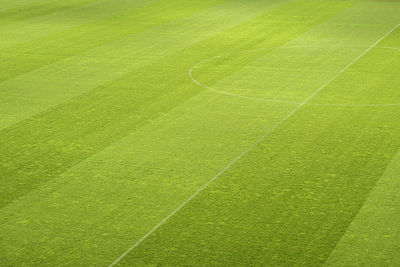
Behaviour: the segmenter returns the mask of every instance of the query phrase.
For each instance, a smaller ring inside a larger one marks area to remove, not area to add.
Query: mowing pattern
[[[68,0],[0,0],[0,266],[78,266],[139,265],[287,265],[331,266],[400,265],[400,201],[399,197],[400,143],[400,1],[318,0]]]

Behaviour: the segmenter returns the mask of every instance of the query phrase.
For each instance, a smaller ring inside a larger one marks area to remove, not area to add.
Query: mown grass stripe
[[[79,5],[73,8],[58,12],[54,12],[47,15],[40,16],[25,20],[5,25],[0,28],[0,33],[2,37],[0,40],[0,49],[11,48],[17,45],[25,43],[76,27],[80,25],[109,17],[124,11],[128,8],[144,6],[149,3],[160,0],[129,1],[123,0],[112,1],[108,0],[101,0],[95,2]],[[30,34],[26,34],[26,32],[30,32]]]
[[[66,2],[65,1],[57,2],[46,0],[36,1],[32,3],[27,3],[26,5],[18,6],[11,8],[4,9],[0,9],[1,14],[0,17],[0,30],[3,25],[10,24],[40,16],[47,15],[56,12],[62,12],[73,8],[77,6],[86,4],[94,2],[100,0],[87,0],[86,2],[81,0],[74,0]]]

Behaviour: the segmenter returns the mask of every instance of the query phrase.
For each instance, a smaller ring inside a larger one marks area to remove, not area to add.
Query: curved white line
[[[231,96],[243,98],[253,100],[264,101],[280,103],[295,104],[299,104],[301,103],[295,102],[291,102],[279,100],[268,99],[253,97],[241,95],[236,94],[221,90],[218,90],[214,88],[201,83],[193,77],[192,72],[196,67],[202,64],[217,58],[222,57],[220,56],[216,56],[209,58],[198,63],[193,66],[192,67],[189,71],[189,76],[193,82],[194,82],[200,86],[210,90],[217,93]]]
[[[198,85],[209,90],[219,94],[227,95],[240,98],[259,101],[277,103],[289,104],[298,105],[302,103],[302,102],[289,101],[272,99],[255,97],[237,94],[221,90],[216,89],[210,86],[204,84],[194,78],[192,73],[194,69],[201,65],[205,63],[214,60],[223,56],[214,56],[199,62],[191,67],[189,71],[189,75],[190,79]],[[400,103],[386,103],[364,104],[333,104],[311,103],[307,103],[307,105],[319,106],[346,107],[368,107],[391,106],[400,106]],[[400,48],[380,46],[377,48],[392,49],[400,50]],[[253,49],[251,50],[243,50],[240,52],[250,51],[254,51],[265,50],[263,49]],[[301,48],[300,47],[284,47],[287,48]],[[362,47],[360,46],[353,46],[356,47]]]

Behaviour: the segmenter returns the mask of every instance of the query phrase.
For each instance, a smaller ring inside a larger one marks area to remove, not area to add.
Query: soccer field
[[[394,0],[0,0],[0,266],[305,266],[400,266],[400,1]]]

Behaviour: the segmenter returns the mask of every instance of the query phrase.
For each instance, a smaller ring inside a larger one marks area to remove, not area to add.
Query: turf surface
[[[61,1],[39,0],[0,0],[0,266],[35,266],[182,265],[217,265],[400,266],[399,152],[400,142],[400,1],[326,0],[141,0],[75,0]]]

